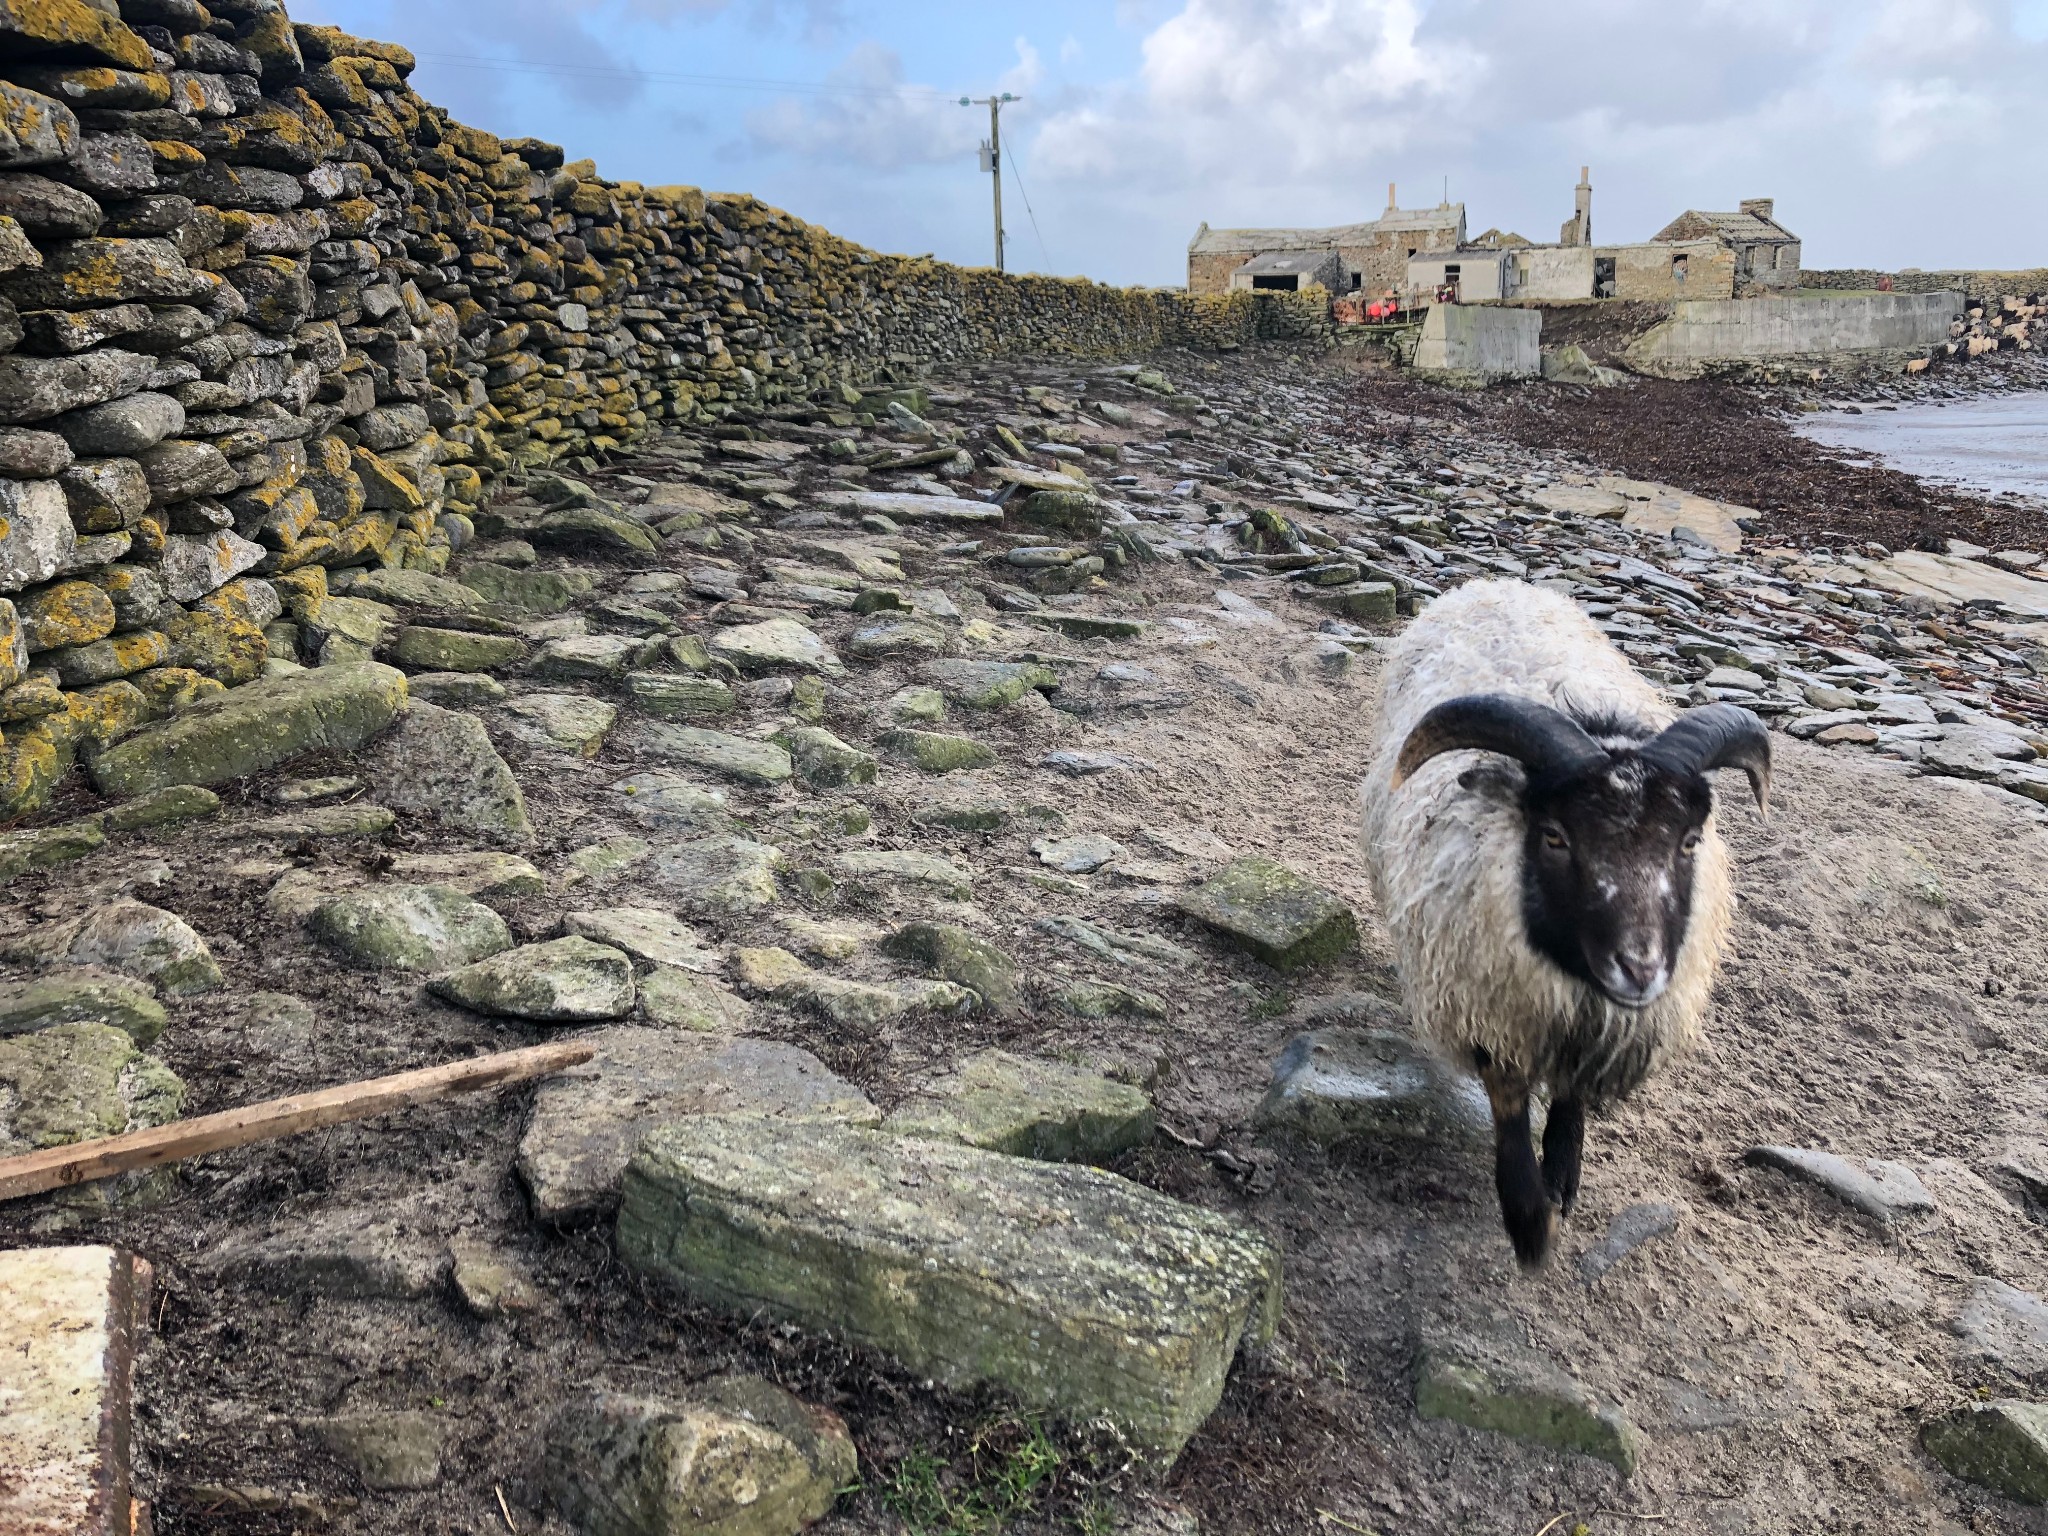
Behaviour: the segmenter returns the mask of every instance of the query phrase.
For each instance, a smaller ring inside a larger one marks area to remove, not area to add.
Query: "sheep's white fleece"
[[[1364,848],[1381,914],[1393,937],[1400,975],[1417,1031],[1455,1059],[1468,1061],[1475,1046],[1537,1083],[1546,1079],[1567,1039],[1586,1060],[1580,1078],[1595,1101],[1626,1093],[1664,1061],[1693,1044],[1727,938],[1732,900],[1726,848],[1710,818],[1696,859],[1690,924],[1666,993],[1644,1010],[1623,1009],[1531,948],[1522,916],[1523,819],[1512,797],[1461,787],[1459,777],[1484,759],[1518,779],[1519,767],[1470,750],[1445,753],[1425,764],[1397,791],[1390,783],[1400,748],[1414,725],[1435,705],[1462,695],[1501,692],[1542,700],[1585,722],[1606,718],[1640,722],[1648,734],[1667,726],[1676,714],[1568,598],[1515,581],[1468,583],[1430,604],[1399,639],[1385,668],[1370,771],[1361,789]]]

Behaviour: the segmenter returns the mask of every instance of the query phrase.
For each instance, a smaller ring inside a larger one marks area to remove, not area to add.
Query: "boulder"
[[[1981,1403],[1969,1403],[1925,1424],[1920,1437],[1930,1455],[1953,1475],[2028,1505],[2048,1505],[2048,1405],[2010,1399]]]
[[[617,718],[617,706],[606,701],[579,694],[537,693],[520,695],[507,700],[499,714],[505,734],[516,743],[546,751],[567,752],[582,758],[596,755]]]
[[[133,797],[174,784],[214,785],[268,770],[306,751],[356,752],[394,719],[407,700],[404,674],[386,666],[367,664],[359,667],[325,668],[265,679],[201,700],[168,721],[147,727],[93,757],[89,766],[98,789],[108,796]]]
[[[99,905],[73,918],[39,925],[6,946],[9,956],[43,965],[98,966],[152,983],[162,994],[177,997],[215,990],[223,984],[221,972],[201,937],[178,916],[130,897]]]
[[[445,672],[479,672],[514,664],[524,657],[526,646],[516,637],[411,625],[400,632],[390,648],[389,659],[410,671]]]
[[[146,1047],[162,1034],[170,1019],[149,988],[114,972],[89,968],[56,971],[22,981],[0,983],[0,1037],[28,1033],[62,1024],[87,1023],[114,1027],[126,1032],[138,1047]]]
[[[1367,1029],[1336,1027],[1308,1031],[1290,1040],[1274,1064],[1270,1086],[1256,1116],[1261,1128],[1292,1133],[1326,1146],[1353,1141],[1491,1144],[1491,1108],[1475,1081],[1455,1071],[1404,1032],[1386,1027]],[[1380,1004],[1386,1023],[1399,1021],[1400,1010]]]
[[[503,919],[490,908],[446,885],[400,883],[379,885],[345,893],[319,906],[308,920],[314,934],[365,968],[433,972],[469,964],[513,947],[513,938]]]
[[[381,798],[394,809],[432,816],[446,826],[525,843],[535,834],[518,779],[493,746],[483,723],[472,716],[415,700],[407,707],[394,728],[377,741],[365,764]]]
[[[140,1052],[127,1031],[99,1023],[67,1023],[0,1039],[0,1156],[9,1156],[162,1125],[178,1117],[185,1085],[156,1058]]]
[[[927,773],[940,774],[991,766],[999,760],[996,751],[969,737],[905,728],[884,731],[877,739],[877,745],[889,760],[914,766]]]
[[[565,1403],[553,1413],[544,1432],[542,1479],[557,1510],[587,1536],[791,1536],[824,1516],[859,1473],[853,1439],[836,1415],[801,1402],[758,1377],[726,1377],[696,1384],[681,1400],[634,1397],[601,1390]]]
[[[1143,1091],[1080,1068],[989,1050],[965,1058],[951,1071],[931,1081],[888,1116],[882,1128],[897,1134],[951,1141],[1018,1156],[1060,1162],[1102,1162],[1150,1142],[1154,1129],[1153,1108]]]
[[[712,635],[706,646],[714,658],[727,661],[744,673],[760,673],[784,668],[831,673],[842,671],[839,660],[814,631],[794,619],[776,618],[755,623],[729,626]]]
[[[510,949],[431,980],[428,986],[435,994],[479,1013],[553,1023],[618,1019],[631,1012],[636,998],[631,961],[622,951],[575,936]]]
[[[624,906],[591,911],[570,912],[562,921],[566,932],[616,947],[643,964],[707,973],[718,966],[718,953],[704,947],[701,934],[668,913],[649,908]]]
[[[354,1470],[368,1489],[381,1492],[421,1490],[432,1487],[440,1480],[444,1433],[440,1419],[424,1411],[358,1411],[305,1422],[305,1429],[322,1446]]]
[[[956,925],[918,921],[898,929],[882,944],[885,952],[926,968],[948,981],[968,988],[975,994],[984,1009],[999,1016],[1013,1016],[1024,1006],[1020,970],[1016,962],[997,946]]]
[[[789,753],[797,776],[811,788],[836,788],[851,784],[870,784],[875,778],[878,766],[874,757],[851,746],[821,727],[796,725],[783,728],[771,739]]]
[[[1358,932],[1352,912],[1340,900],[1279,863],[1254,854],[1234,860],[1210,880],[1179,898],[1182,911],[1280,971],[1296,971],[1324,963],[1355,944]]]
[[[1173,1458],[1215,1407],[1239,1344],[1270,1339],[1279,1311],[1280,1256],[1265,1238],[1232,1218],[1176,1202],[1091,1167],[1034,1162],[974,1148],[831,1124],[810,1124],[799,1137],[768,1116],[720,1116],[672,1122],[646,1137],[625,1173],[618,1224],[619,1254],[629,1266],[704,1303],[749,1317],[765,1312],[894,1355],[908,1370],[956,1388],[991,1383],[1029,1406],[1079,1423],[1105,1416],[1137,1445]]]

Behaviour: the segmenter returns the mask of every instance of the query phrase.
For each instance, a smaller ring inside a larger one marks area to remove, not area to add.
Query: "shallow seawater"
[[[1869,455],[1890,467],[1922,478],[1991,495],[2009,492],[2048,499],[2048,391],[2029,391],[1968,400],[1911,404],[1892,409],[1865,407],[1861,415],[1833,411],[1806,417],[1796,426],[1801,434],[1826,445]]]

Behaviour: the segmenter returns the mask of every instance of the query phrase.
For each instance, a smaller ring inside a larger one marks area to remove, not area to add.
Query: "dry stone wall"
[[[1328,325],[1294,295],[1210,298],[971,270],[869,252],[750,198],[607,181],[554,145],[466,128],[413,92],[408,50],[292,21],[276,0],[0,0],[0,733],[0,815],[41,805],[71,760],[265,669],[273,623],[316,641],[331,630],[326,572],[364,564],[438,571],[499,476],[627,444],[655,425],[816,395],[907,362],[1026,352],[1133,353],[1172,343],[1227,348],[1263,335],[1310,337]]]
[[[2048,290],[2048,268],[2012,270],[1915,271],[1886,274],[1875,269],[1841,269],[1801,270],[1798,285],[1807,288],[1838,290],[1876,290],[1881,278],[1889,278],[1894,292],[1907,293],[1959,292],[1975,303],[2008,295],[2034,294]]]

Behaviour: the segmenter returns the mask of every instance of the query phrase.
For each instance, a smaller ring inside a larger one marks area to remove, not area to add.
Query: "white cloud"
[[[908,81],[900,55],[874,41],[860,42],[827,76],[822,90],[812,95],[786,95],[744,115],[745,150],[806,157],[817,162],[857,166],[868,172],[889,173],[916,166],[972,162],[977,146],[987,137],[988,117],[984,107],[962,107],[958,94]],[[990,87],[970,93],[977,102],[990,90],[1024,97],[1034,92],[1045,76],[1041,55],[1025,36],[1014,40],[1015,61]]]

